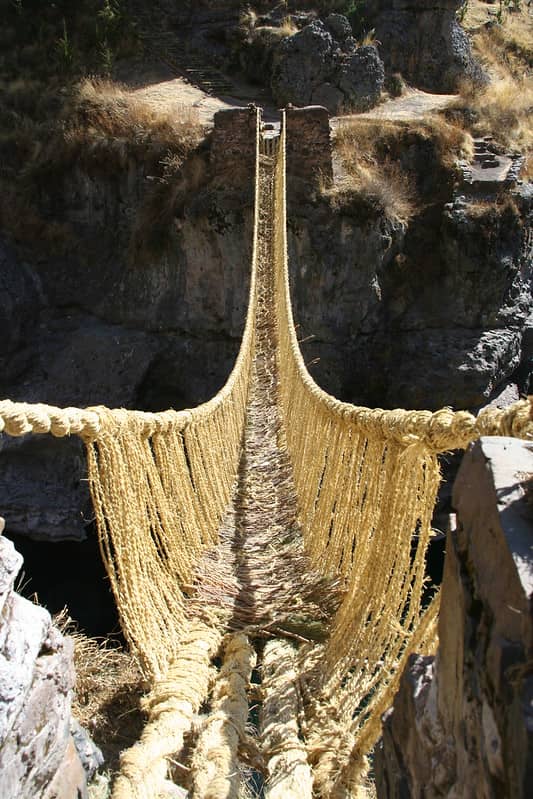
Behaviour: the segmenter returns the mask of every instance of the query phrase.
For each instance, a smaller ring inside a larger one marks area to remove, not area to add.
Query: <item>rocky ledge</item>
[[[533,593],[533,508],[531,502],[533,451],[531,443],[496,436],[479,440],[465,456],[455,484],[453,498],[457,513],[457,527],[448,534],[439,626],[439,649],[436,657],[412,656],[391,709],[383,717],[383,738],[376,755],[377,792],[379,799],[461,799],[465,797],[524,799],[533,793],[533,679],[531,668],[533,649],[532,597]]]
[[[71,718],[71,699],[74,682],[73,651],[72,640],[64,637],[53,624],[49,613],[43,608],[23,598],[13,590],[15,581],[23,561],[10,541],[0,535],[0,796],[11,799],[87,799],[87,777],[77,749],[76,740],[83,747],[82,758],[92,771],[101,761],[94,762],[94,748],[87,745],[87,735]],[[0,518],[0,534],[5,524]],[[87,747],[91,756],[87,757]]]

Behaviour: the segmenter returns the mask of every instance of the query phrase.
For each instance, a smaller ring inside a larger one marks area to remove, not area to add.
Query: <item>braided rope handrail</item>
[[[340,401],[317,386],[307,371],[298,347],[297,353],[302,361],[302,378],[312,397],[346,421],[356,424],[360,431],[370,436],[375,435],[406,445],[423,444],[432,451],[439,452],[465,448],[480,436],[508,436],[533,440],[533,398],[520,400],[503,409],[492,407],[485,408],[476,416],[466,411],[453,411],[450,407],[434,411],[369,409]],[[146,437],[171,430],[184,431],[191,423],[211,414],[222,398],[222,390],[216,396],[216,405],[212,400],[192,410],[175,411],[171,410],[155,413],[117,409],[111,410],[103,406],[83,408],[50,406],[45,404],[0,400],[0,433],[15,437],[31,434],[48,434],[59,438],[76,435],[88,443],[97,439],[102,427],[101,413],[110,414],[115,421],[117,430],[124,424],[136,426],[141,436]]]

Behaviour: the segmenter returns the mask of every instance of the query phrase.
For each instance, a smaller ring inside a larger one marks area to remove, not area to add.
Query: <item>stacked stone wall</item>
[[[211,147],[211,161],[213,173],[214,183],[223,187],[240,189],[253,187],[255,172],[256,142],[256,110],[254,106],[244,108],[219,110],[215,115]]]
[[[326,109],[320,106],[309,106],[302,108],[289,108],[286,112],[287,138],[287,180],[289,193],[297,189],[304,193],[311,192],[319,187],[322,181],[328,184],[333,178],[332,159],[332,149],[330,133],[329,115]]]

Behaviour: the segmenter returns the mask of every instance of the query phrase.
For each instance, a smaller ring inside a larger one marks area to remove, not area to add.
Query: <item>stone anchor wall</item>
[[[9,540],[0,536],[0,798],[5,799],[85,799],[87,795],[85,774],[70,734],[71,714],[71,696],[74,680],[72,642],[63,637],[53,625],[48,612],[18,595],[12,588],[23,560]],[[0,534],[5,524],[0,518]]]
[[[533,630],[532,607],[533,585],[533,506],[522,485],[527,474],[533,474],[533,452],[530,444],[513,439],[498,437],[480,439],[465,456],[455,484],[453,498],[457,513],[457,529],[448,535],[439,630],[439,648],[436,658],[413,655],[404,673],[393,707],[384,715],[383,738],[376,755],[376,775],[378,799],[525,799],[533,794]]]
[[[211,161],[215,184],[225,188],[250,189],[254,184],[256,149],[256,108],[252,106],[247,108],[225,109],[217,112],[214,117],[214,126],[211,145]]]
[[[333,175],[329,117],[327,110],[320,106],[310,106],[302,108],[288,108],[286,112],[287,140],[287,181],[289,193],[300,191],[307,195],[317,190],[322,181],[329,183],[332,179]]]

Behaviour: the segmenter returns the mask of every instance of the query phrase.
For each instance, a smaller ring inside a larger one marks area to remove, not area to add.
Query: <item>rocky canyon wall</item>
[[[253,191],[246,159],[219,140],[226,157],[216,158],[217,132],[213,138],[214,152],[206,147],[194,157],[204,162],[204,179],[191,190],[179,175],[169,189],[173,203],[163,243],[152,241],[155,223],[162,224],[158,207],[147,224],[143,214],[158,185],[145,165],[131,158],[110,170],[78,162],[41,188],[39,200],[52,221],[60,221],[71,233],[65,252],[49,254],[29,242],[1,243],[0,333],[5,344],[0,357],[0,395],[16,400],[80,406],[99,404],[154,410],[192,406],[209,398],[222,386],[236,358],[246,310],[253,221]],[[387,407],[474,407],[490,400],[522,362],[527,374],[531,355],[532,193],[520,186],[502,205],[475,205],[454,197],[453,182],[443,182],[434,147],[425,137],[410,139],[401,157],[403,167],[423,183],[424,202],[408,225],[392,221],[378,204],[356,198],[336,205],[319,191],[318,168],[328,171],[328,142],[321,111],[289,115],[290,143],[288,233],[294,311],[305,359],[318,382],[330,392],[350,402]],[[9,530],[42,538],[82,538],[91,519],[82,448],[77,441],[0,438],[0,494]],[[316,132],[312,147],[297,144],[315,114]]]
[[[71,700],[74,677],[72,640],[64,638],[52,623],[49,613],[43,608],[23,598],[14,591],[14,583],[23,560],[8,540],[1,535],[5,523],[0,518],[0,795],[6,799],[87,799],[86,776],[71,733],[75,728],[71,715]]]
[[[526,799],[533,791],[533,677],[531,671],[533,648],[532,600],[533,596],[533,506],[531,502],[531,476],[533,472],[533,453],[530,443],[496,436],[479,440],[465,456],[454,487],[454,504],[457,510],[457,527],[448,533],[439,625],[439,646],[436,658],[412,655],[393,705],[383,718],[383,740],[378,747],[375,764],[378,799],[475,799]]]

